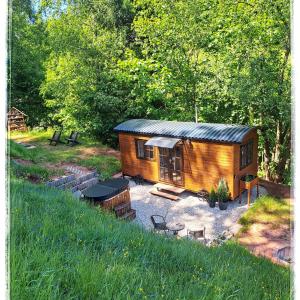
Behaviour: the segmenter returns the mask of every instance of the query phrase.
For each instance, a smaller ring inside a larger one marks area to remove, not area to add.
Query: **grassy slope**
[[[241,231],[243,232],[247,231],[252,224],[257,223],[271,223],[274,228],[279,227],[283,224],[289,225],[292,221],[291,205],[286,201],[281,199],[277,199],[271,196],[263,196],[258,199],[249,210],[246,211],[246,212],[238,222],[243,225]]]
[[[14,140],[24,141],[29,143],[33,143],[38,147],[30,150],[22,146],[17,144],[11,140],[9,144],[10,156],[13,158],[19,158],[32,161],[33,162],[40,165],[41,168],[43,163],[53,163],[66,162],[73,163],[90,168],[96,168],[99,173],[102,174],[103,179],[109,178],[112,175],[120,171],[120,162],[115,157],[103,155],[90,155],[82,156],[82,151],[91,147],[95,147],[103,149],[107,147],[98,142],[95,142],[87,138],[79,138],[82,144],[74,147],[70,147],[66,145],[60,144],[56,147],[48,145],[48,138],[52,136],[53,131],[31,131],[27,132],[12,132],[9,137]],[[63,136],[61,140],[65,140]]]
[[[11,299],[18,299],[190,299],[289,299],[290,273],[288,269],[277,266],[266,260],[252,256],[243,248],[233,243],[229,243],[219,248],[206,248],[197,243],[169,238],[146,232],[131,223],[124,223],[73,198],[68,193],[19,181],[11,180],[11,240],[10,244],[11,274]]]

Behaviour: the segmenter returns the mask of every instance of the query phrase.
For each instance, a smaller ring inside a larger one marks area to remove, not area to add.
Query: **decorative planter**
[[[258,181],[258,177],[254,175],[246,175],[248,176],[244,176],[240,179],[239,186],[239,203],[241,203],[241,199],[240,197],[243,190],[247,189],[248,191],[248,207],[250,206],[251,190],[254,186],[257,186],[257,198],[259,194]]]
[[[228,202],[223,202],[219,201],[219,209],[222,210],[226,210],[228,205]]]
[[[215,206],[215,202],[208,202],[209,206],[209,207],[214,208]]]

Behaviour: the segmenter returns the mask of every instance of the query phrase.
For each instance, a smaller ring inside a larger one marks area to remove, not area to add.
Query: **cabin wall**
[[[222,176],[226,178],[231,195],[233,195],[234,183],[233,169],[234,157],[234,146],[231,144],[212,143],[193,141],[190,142],[184,141],[183,146],[183,168],[184,188],[197,193],[200,189],[204,189],[210,191],[212,187],[216,188],[219,180]],[[158,148],[154,146],[154,160],[150,160],[138,159],[136,156],[135,139],[138,138],[147,140],[151,138],[147,136],[134,135],[125,133],[120,133],[119,138],[122,166],[122,172],[127,175],[131,176],[140,175],[145,179],[150,181],[159,182],[159,157]]]
[[[197,192],[202,189],[206,189],[209,193],[212,187],[216,189],[220,178],[224,177],[226,179],[230,193],[233,194],[233,152],[233,144],[227,144],[215,143],[207,142],[193,141],[189,143],[185,141],[183,154],[184,164],[184,176],[185,188],[192,191]]]
[[[147,140],[151,137],[147,136],[133,135],[123,133],[119,133],[119,141],[121,156],[122,170],[123,174],[131,176],[141,175],[145,179],[151,181],[158,182],[158,174],[159,170],[158,168],[159,160],[158,151],[157,147],[154,147],[154,159],[152,160],[140,159],[136,157],[136,152],[135,139],[142,139]]]
[[[237,144],[233,145],[234,149],[234,183],[233,198],[235,198],[239,196],[239,181],[241,177],[247,174],[257,175],[258,167],[258,137],[257,132],[255,129],[253,130],[247,134],[243,140],[242,144]],[[252,138],[253,140],[253,163],[241,170],[240,169],[240,146],[248,143]]]

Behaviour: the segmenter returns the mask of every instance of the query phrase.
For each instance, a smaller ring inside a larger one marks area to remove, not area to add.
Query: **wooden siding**
[[[254,151],[253,156],[255,159],[251,165],[240,171],[239,168],[240,145],[236,144],[206,142],[194,141],[188,142],[184,140],[183,147],[183,174],[184,188],[191,191],[196,192],[202,189],[210,191],[212,187],[216,188],[219,180],[222,176],[226,179],[231,195],[234,200],[238,195],[238,181],[240,177],[246,173],[256,174],[257,170],[257,135],[255,131],[251,131],[245,139],[245,143],[252,138],[254,139]],[[145,179],[154,182],[159,182],[159,161],[158,148],[154,147],[154,160],[137,159],[136,154],[135,139],[143,139],[147,140],[152,137],[146,136],[136,135],[125,133],[120,133],[119,136],[120,149],[121,153],[122,171],[125,175],[133,176],[140,175]]]
[[[253,131],[249,132],[249,133],[244,139],[241,145],[237,144],[233,145],[234,147],[234,175],[235,175],[234,179],[234,183],[233,198],[237,197],[239,193],[239,182],[240,178],[244,175],[249,174],[257,175],[258,167],[258,159],[257,161],[258,153],[258,136],[256,130],[254,129]],[[240,170],[240,146],[248,143],[252,138],[253,140],[253,160],[251,164],[244,168]]]
[[[126,189],[126,190],[118,194],[111,198],[99,202],[95,202],[97,206],[98,205],[99,205],[104,208],[110,210],[112,210],[117,206],[123,203],[130,203],[130,194],[128,189]]]
[[[219,180],[223,176],[226,180],[231,194],[233,190],[233,174],[232,170],[233,158],[233,146],[230,144],[221,144],[193,141],[188,144],[185,140],[184,145],[183,157],[184,163],[184,174],[185,188],[192,191],[196,192],[202,189],[206,189],[209,193],[212,187],[216,188]]]
[[[127,175],[132,176],[141,175],[145,179],[151,181],[158,182],[158,154],[157,147],[154,147],[154,159],[152,160],[141,159],[137,158],[136,153],[135,139],[143,139],[148,140],[149,138],[148,136],[144,136],[132,135],[120,133],[119,136],[119,140],[121,156],[122,168],[122,172]]]

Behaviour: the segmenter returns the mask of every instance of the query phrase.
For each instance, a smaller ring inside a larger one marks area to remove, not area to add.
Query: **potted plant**
[[[240,178],[240,188],[243,189],[250,189],[255,185],[258,183],[258,177],[254,175],[250,174],[246,174]]]
[[[215,206],[216,201],[218,200],[217,195],[214,189],[212,188],[208,198],[208,203],[211,208],[214,208]]]
[[[217,193],[219,208],[221,210],[225,210],[227,209],[229,194],[229,192],[226,181],[224,178],[221,178],[219,181],[217,189]]]

